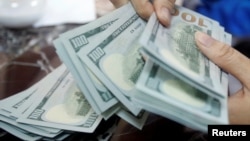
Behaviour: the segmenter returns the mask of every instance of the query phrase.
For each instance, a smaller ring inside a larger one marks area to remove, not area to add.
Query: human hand
[[[142,18],[146,20],[148,20],[148,19],[153,12],[155,11],[156,14],[159,20],[163,25],[168,26],[171,19],[171,13],[175,13],[174,5],[176,0],[153,0],[152,4],[149,0],[110,0],[114,5],[117,8],[131,1],[131,2],[134,7],[136,11],[140,16]]]
[[[242,88],[234,94],[230,96],[228,100],[229,120],[230,124],[250,124],[250,73],[249,75],[250,69],[250,62],[249,58],[248,58],[230,46],[218,41],[203,33],[199,31],[195,33],[195,37],[196,43],[201,52],[205,55],[213,62],[216,64],[225,71],[231,74],[241,82],[242,86]]]

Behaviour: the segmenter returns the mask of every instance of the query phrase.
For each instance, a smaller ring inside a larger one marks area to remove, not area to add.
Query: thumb
[[[214,39],[206,34],[199,31],[195,33],[195,38],[197,46],[204,55],[206,56],[213,62],[225,71],[231,74],[237,78],[244,85],[249,89],[250,89],[250,74],[249,76],[250,68],[250,62],[248,58],[236,50],[232,47],[226,44]]]

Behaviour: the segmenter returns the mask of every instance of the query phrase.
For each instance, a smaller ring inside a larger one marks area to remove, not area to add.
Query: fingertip
[[[157,17],[162,24],[167,27],[169,26],[171,22],[171,18],[174,13],[175,15],[176,10],[175,9],[175,0],[154,0],[154,2],[153,2]]]
[[[151,15],[154,11],[154,9],[151,3],[147,1],[148,2],[142,3],[135,3],[137,2],[132,3],[135,8],[137,12],[140,16],[142,18],[146,20],[148,20]]]
[[[162,8],[158,11],[156,11],[157,16],[159,20],[164,26],[168,27],[170,24],[171,18],[171,14],[168,8],[164,7],[160,7]]]

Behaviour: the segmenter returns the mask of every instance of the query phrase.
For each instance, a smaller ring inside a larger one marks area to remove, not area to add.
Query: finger
[[[153,6],[151,2],[147,0],[131,0],[132,3],[136,11],[140,16],[142,18],[146,20],[148,20],[150,16],[153,12],[154,10]]]
[[[175,0],[154,0],[154,6],[156,13],[157,16],[159,20],[163,25],[168,26],[170,22],[171,18],[171,13],[174,14],[175,12],[174,5],[175,7]]]
[[[196,43],[199,49],[212,61],[227,72],[231,74],[237,78],[246,88],[250,89],[250,74],[249,76],[250,68],[250,60],[245,56],[233,48],[228,45],[227,45],[212,38],[206,34],[199,31],[195,33],[195,37]]]
[[[113,4],[116,8],[118,8],[127,3],[128,3],[129,0],[110,0],[111,4],[112,2]]]

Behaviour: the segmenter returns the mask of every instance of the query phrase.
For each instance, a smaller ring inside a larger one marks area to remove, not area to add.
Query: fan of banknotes
[[[97,128],[101,120],[106,120],[115,114],[137,128],[142,129],[150,112],[173,120],[191,128],[205,132],[207,132],[207,125],[212,124],[228,124],[227,100],[228,84],[228,75],[212,62],[205,57],[197,48],[195,44],[194,35],[195,31],[201,31],[206,33],[216,39],[231,45],[231,35],[223,30],[225,29],[217,22],[200,14],[183,7],[177,6],[169,27],[165,27],[161,25],[153,13],[148,22],[139,17],[129,2],[128,4],[94,21],[61,34],[58,38],[53,41],[54,46],[63,64],[46,77],[30,88],[13,96],[1,101],[0,120],[0,127],[6,127],[5,130],[15,127],[22,129],[22,133],[31,138],[52,137],[58,136],[64,130],[91,133]],[[4,124],[8,123],[8,127]]]

